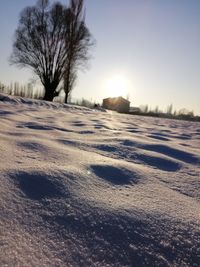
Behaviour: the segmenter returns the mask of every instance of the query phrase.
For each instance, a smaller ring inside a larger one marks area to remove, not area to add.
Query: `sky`
[[[191,110],[200,116],[200,4],[200,0],[99,0],[85,0],[86,12],[86,23],[97,43],[91,52],[92,56],[88,67],[84,72],[79,72],[77,85],[72,93],[72,98],[83,98],[101,103],[103,98],[120,94],[129,98],[132,106],[147,105],[152,108],[158,107],[164,111],[171,103],[176,110],[183,108]],[[0,14],[0,81],[6,84],[16,81],[23,83],[29,82],[34,75],[31,71],[10,66],[8,60],[11,53],[14,34],[18,24],[20,11],[26,6],[35,4],[36,0],[20,0],[16,1],[10,0],[5,1],[0,0],[1,5]]]

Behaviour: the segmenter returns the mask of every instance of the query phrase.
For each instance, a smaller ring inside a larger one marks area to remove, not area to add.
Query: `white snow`
[[[0,167],[0,266],[19,267],[35,266],[152,266],[200,266],[200,123],[171,120],[118,114],[114,112],[103,112],[81,107],[0,95],[0,150],[1,154]]]

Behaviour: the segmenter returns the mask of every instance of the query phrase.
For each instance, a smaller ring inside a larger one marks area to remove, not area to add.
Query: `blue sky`
[[[121,77],[127,90],[124,96],[129,95],[132,105],[135,106],[146,104],[153,108],[157,106],[164,110],[170,103],[177,109],[186,108],[200,114],[200,0],[99,0],[85,0],[86,12],[86,23],[98,43],[92,52],[93,57],[90,63],[90,68],[84,72],[80,73],[77,85],[73,92],[73,97],[78,98],[86,98],[90,100],[101,102],[102,98],[107,97],[113,94],[113,87],[117,82],[116,77]],[[20,70],[15,67],[9,66],[8,59],[12,49],[12,42],[15,30],[18,22],[19,14],[23,7],[34,4],[37,1],[31,0],[22,0],[18,1],[8,0],[1,5],[0,14],[1,35],[0,50],[1,55],[0,62],[0,81],[8,84],[11,81],[18,81],[22,83],[29,81],[32,76],[32,72],[25,70]],[[63,0],[63,3],[68,2]]]

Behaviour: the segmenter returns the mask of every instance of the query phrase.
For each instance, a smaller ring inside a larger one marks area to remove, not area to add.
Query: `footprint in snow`
[[[84,125],[86,124],[81,121],[74,121],[72,124],[72,126],[79,127],[81,127],[86,126]]]
[[[122,185],[136,184],[138,183],[140,178],[138,174],[124,168],[119,168],[107,165],[92,165],[91,168],[92,172],[97,176],[102,179],[113,185],[119,185],[124,186]]]
[[[45,125],[43,125],[31,122],[26,123],[22,124],[21,124],[16,127],[19,128],[27,128],[35,130],[52,130],[53,128],[49,126]]]
[[[59,198],[64,196],[65,194],[62,188],[64,188],[63,187],[58,180],[58,177],[48,177],[46,173],[29,173],[20,171],[13,174],[10,174],[10,177],[22,192],[25,196],[33,200],[41,200],[47,198]]]
[[[157,157],[149,155],[142,154],[138,154],[136,157],[136,159],[150,166],[151,167],[158,169],[162,171],[175,172],[180,170],[182,166],[178,163],[174,161],[167,159],[159,157]],[[132,158],[135,160],[135,154]]]
[[[148,137],[154,139],[164,141],[169,141],[169,139],[165,137],[159,136],[161,135],[151,134],[153,135],[148,135]]]
[[[168,146],[156,144],[148,144],[146,145],[141,145],[140,148],[150,151],[159,153],[184,162],[187,163],[196,164],[200,164],[200,159],[196,156],[191,153],[183,151],[182,150],[173,148]]]

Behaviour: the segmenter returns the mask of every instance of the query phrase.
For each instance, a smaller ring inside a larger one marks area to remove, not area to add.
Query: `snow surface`
[[[153,118],[118,114],[114,112],[103,112],[80,107],[0,95],[0,149],[1,153],[0,168],[0,266],[19,267],[36,266],[150,266],[200,266],[200,123]]]

